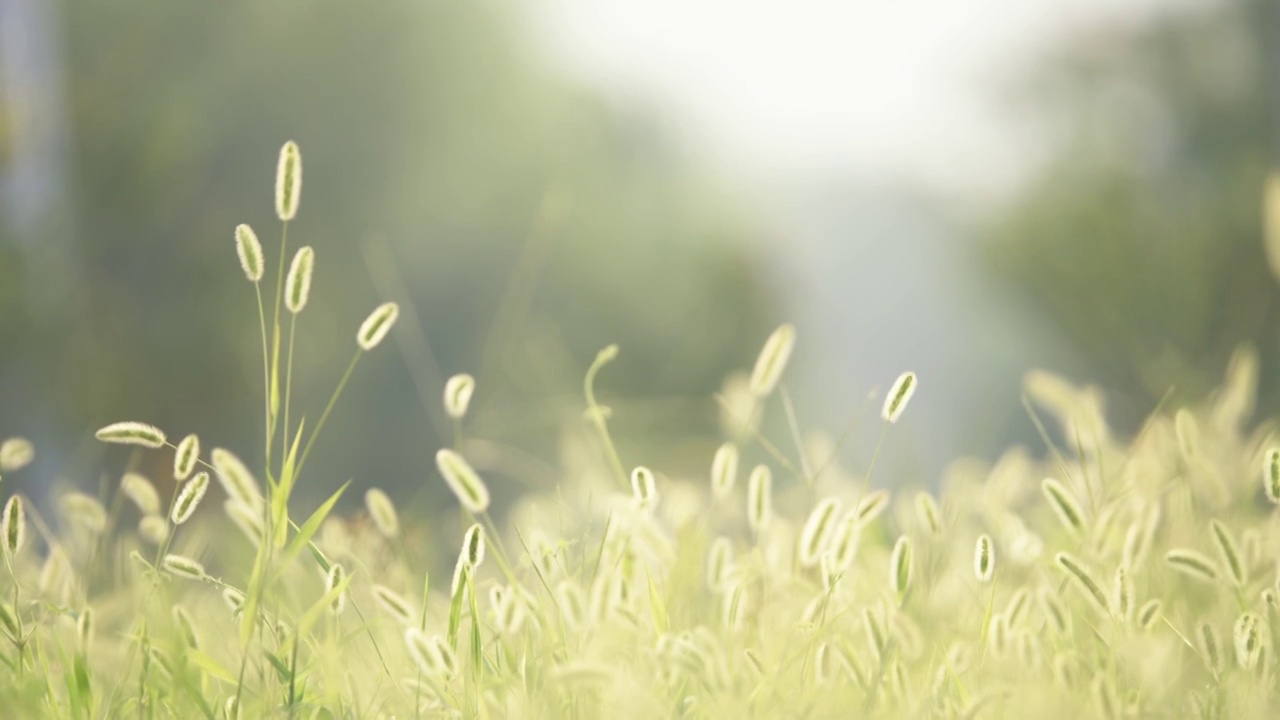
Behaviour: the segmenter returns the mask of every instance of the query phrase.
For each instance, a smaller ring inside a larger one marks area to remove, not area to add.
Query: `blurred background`
[[[57,480],[89,486],[137,459],[91,441],[94,428],[119,419],[141,420],[258,458],[262,450],[260,351],[254,295],[236,265],[232,228],[251,223],[276,266],[280,229],[271,207],[276,153],[287,138],[300,143],[305,171],[301,207],[288,239],[317,248],[313,298],[300,320],[294,411],[316,418],[352,353],[356,325],[384,298],[406,305],[392,341],[362,361],[309,467],[305,489],[325,495],[347,478],[387,488],[398,501],[432,506],[446,499],[431,458],[453,435],[438,406],[444,377],[465,370],[479,379],[466,433],[521,461],[488,468],[498,500],[554,480],[559,430],[582,419],[581,376],[599,348],[616,341],[623,352],[599,379],[625,459],[671,474],[704,474],[721,433],[714,395],[732,372],[747,370],[772,327],[792,320],[800,338],[786,383],[803,429],[856,430],[841,457],[857,468],[879,436],[878,398],[903,369],[918,371],[922,387],[886,442],[877,483],[931,485],[957,456],[992,458],[1013,442],[1041,447],[1019,398],[1025,371],[1043,367],[1105,389],[1114,425],[1129,430],[1173,387],[1176,399],[1197,399],[1219,382],[1231,351],[1247,341],[1260,351],[1262,412],[1276,404],[1280,297],[1262,254],[1260,191],[1280,136],[1280,4],[1271,0],[917,0],[899,3],[568,0],[309,3],[0,0],[0,436],[23,435],[37,442],[37,465],[5,480],[38,497]],[[791,448],[781,406],[772,403],[763,431]],[[158,453],[148,460],[159,478],[170,460]]]

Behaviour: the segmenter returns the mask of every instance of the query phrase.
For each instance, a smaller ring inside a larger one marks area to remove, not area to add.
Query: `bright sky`
[[[697,144],[731,165],[755,172],[790,175],[843,167],[899,175],[933,184],[1008,183],[1028,155],[1018,146],[1017,133],[995,101],[996,83],[1055,37],[1087,35],[1090,27],[1137,20],[1156,6],[1157,0],[609,0],[537,0],[549,45],[568,67],[622,101],[655,104]]]

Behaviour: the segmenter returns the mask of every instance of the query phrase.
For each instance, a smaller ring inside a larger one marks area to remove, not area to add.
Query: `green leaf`
[[[456,653],[457,647],[457,640],[465,591],[470,580],[470,569],[464,569],[451,601],[447,634],[447,639],[451,647]]]
[[[474,676],[478,677],[481,673],[483,665],[482,644],[480,629],[480,616],[478,610],[474,585],[468,581],[468,592],[471,615],[471,654]]]
[[[348,480],[327,500],[318,508],[298,530],[283,552],[275,570],[275,575],[273,581],[278,579],[288,567],[301,553],[307,546],[331,511],[334,505],[352,481]]]
[[[313,542],[308,542],[308,548],[312,555],[323,572],[327,574],[331,567],[331,563],[328,559]]]
[[[291,671],[286,663],[276,655],[270,652],[264,652],[264,654],[275,669],[279,679],[282,684],[287,684],[291,675]]]
[[[273,540],[276,548],[280,548],[284,546],[287,536],[288,520],[288,502],[295,483],[295,472],[298,449],[305,425],[305,417],[300,423],[289,451],[286,455],[282,464],[281,476],[278,483],[278,492],[272,496],[272,504],[274,536]]]
[[[305,637],[320,618],[329,608],[339,595],[347,589],[351,582],[353,575],[347,574],[333,589],[328,592],[309,608],[301,617],[295,632],[291,636],[291,640],[301,637]]]
[[[246,594],[245,604],[242,610],[240,633],[240,644],[243,651],[247,649],[254,627],[263,584],[267,554],[270,545],[264,542],[259,545],[257,554]]]
[[[234,685],[238,682],[236,677],[220,664],[210,655],[194,647],[188,647],[186,653],[187,659],[206,673],[222,681]]]
[[[74,672],[78,695],[82,698],[87,710],[92,695],[89,672],[86,660],[82,653],[77,653],[74,662]]]

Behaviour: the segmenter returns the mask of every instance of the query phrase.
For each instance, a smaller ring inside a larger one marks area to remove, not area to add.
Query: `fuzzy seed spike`
[[[1055,479],[1047,478],[1042,481],[1042,491],[1055,514],[1064,527],[1072,533],[1078,536],[1083,532],[1085,525],[1083,513],[1078,502],[1075,497],[1068,489]]]
[[[144,423],[128,421],[124,421],[108,425],[96,431],[95,436],[99,441],[120,444],[135,445],[155,449],[163,447],[166,441],[166,436],[159,428]]]
[[[291,140],[284,143],[279,154],[275,190],[275,204],[277,216],[284,222],[292,221],[296,215],[300,199],[302,176],[302,167],[300,151],[296,143]]]
[[[990,582],[994,574],[995,562],[994,544],[990,536],[986,534],[981,534],[976,542],[974,558],[974,569],[975,575],[979,581],[984,584]]]
[[[713,496],[718,499],[725,499],[732,493],[738,472],[739,460],[739,452],[737,446],[731,442],[726,442],[717,449],[713,459],[711,471],[711,487]]]
[[[796,334],[794,326],[790,324],[782,324],[770,335],[761,351],[751,374],[749,386],[752,394],[758,398],[765,398],[773,392],[780,380],[794,348]]]
[[[881,415],[884,420],[889,423],[896,423],[905,409],[916,389],[917,379],[915,372],[904,372],[897,379],[886,396]]]
[[[174,478],[178,481],[185,481],[193,472],[199,458],[200,450],[199,437],[195,434],[189,434],[182,439],[175,450],[174,463]]]
[[[25,514],[23,508],[23,502],[20,496],[12,495],[4,506],[3,517],[0,521],[0,533],[3,537],[4,548],[9,557],[15,557],[24,545],[25,539]]]
[[[200,472],[184,485],[173,504],[170,519],[174,525],[180,525],[189,520],[207,491],[209,480],[208,472]]]
[[[265,264],[262,247],[256,234],[248,224],[239,224],[235,230],[235,238],[237,253],[242,269],[247,279],[253,283],[259,283],[264,274]]]
[[[488,489],[481,478],[464,458],[457,452],[447,448],[439,450],[436,456],[437,467],[446,482],[464,508],[473,513],[478,514],[486,511],[490,501]]]
[[[393,302],[386,302],[375,308],[361,325],[357,333],[357,342],[360,349],[367,352],[372,350],[379,345],[394,326],[398,318],[399,312],[398,304]]]
[[[449,378],[445,385],[443,403],[447,415],[456,420],[461,420],[467,413],[471,399],[475,389],[475,379],[470,374],[460,373]]]
[[[767,465],[757,465],[748,476],[748,521],[751,528],[757,534],[767,529],[772,517],[772,473]]]
[[[285,305],[289,312],[295,315],[299,314],[305,307],[309,298],[315,261],[315,254],[313,248],[309,246],[303,246],[296,253],[290,265],[286,279],[285,289]]]

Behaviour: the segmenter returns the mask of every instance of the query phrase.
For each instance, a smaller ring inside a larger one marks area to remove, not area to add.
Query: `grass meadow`
[[[903,487],[876,472],[874,457],[854,467],[840,453],[846,438],[814,441],[795,420],[784,386],[797,329],[785,324],[763,341],[751,372],[705,402],[720,405],[727,442],[706,457],[701,475],[666,474],[664,457],[622,457],[609,430],[612,411],[597,401],[618,346],[583,360],[582,420],[565,428],[558,486],[516,498],[509,513],[490,515],[491,491],[466,456],[467,410],[473,394],[486,392],[467,374],[450,378],[440,400],[457,427],[456,444],[423,454],[421,483],[447,483],[459,521],[444,575],[421,538],[436,518],[402,515],[386,492],[355,481],[311,507],[293,497],[349,378],[397,327],[397,304],[380,304],[351,333],[352,360],[320,415],[303,418],[291,394],[297,317],[307,309],[316,252],[287,236],[301,196],[302,154],[289,142],[280,153],[269,252],[248,225],[234,229],[236,254],[245,279],[245,318],[261,330],[262,394],[245,398],[245,416],[262,423],[264,444],[254,449],[204,447],[196,436],[131,417],[98,430],[97,440],[172,460],[173,473],[160,478],[127,471],[102,497],[74,491],[39,509],[0,482],[4,566],[0,571],[0,716],[16,718],[907,718],[1275,718],[1280,544],[1280,425],[1254,406],[1259,369],[1253,350],[1240,349],[1215,394],[1185,408],[1162,403],[1134,435],[1111,431],[1100,392],[1039,371],[1025,378],[1027,418],[1044,441],[1035,452],[1013,448],[989,469],[961,463],[933,489]],[[880,444],[894,443],[894,425],[929,381],[908,372],[867,382],[891,387],[878,402]],[[37,450],[20,437],[0,446],[0,472],[22,474]],[[344,517],[334,512],[342,496],[363,497],[363,510]],[[768,438],[760,419],[787,416],[787,434]],[[228,244],[226,272],[238,272]]]

